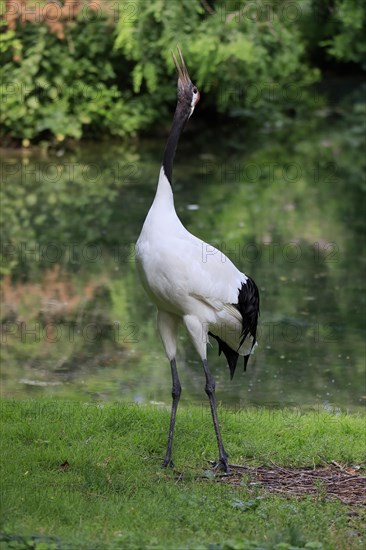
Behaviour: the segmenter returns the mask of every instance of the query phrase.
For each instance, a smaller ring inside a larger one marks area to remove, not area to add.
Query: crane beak
[[[185,87],[190,84],[191,84],[191,81],[185,64],[183,56],[179,47],[177,45],[178,55],[179,53],[180,65],[173,51],[171,51],[173,59],[176,69],[178,73],[178,85]]]

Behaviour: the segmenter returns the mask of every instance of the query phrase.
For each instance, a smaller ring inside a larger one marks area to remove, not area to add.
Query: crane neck
[[[182,106],[178,103],[175,112],[172,125],[164,153],[163,160],[162,164],[164,169],[165,174],[171,185],[172,179],[173,164],[177,146],[181,133],[189,117],[189,113],[185,112]]]

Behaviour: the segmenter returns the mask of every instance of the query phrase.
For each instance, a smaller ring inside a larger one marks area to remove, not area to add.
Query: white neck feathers
[[[174,201],[172,189],[169,181],[165,174],[164,168],[162,164],[160,171],[158,183],[153,205],[158,205],[164,206],[167,211],[174,209]]]

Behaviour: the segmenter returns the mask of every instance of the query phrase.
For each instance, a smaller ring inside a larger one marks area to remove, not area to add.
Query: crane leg
[[[168,441],[166,455],[162,465],[164,467],[170,466],[173,467],[174,465],[171,459],[171,455],[173,438],[177,408],[181,393],[181,387],[176,366],[176,362],[173,358],[170,363],[172,378],[172,406],[170,422]]]
[[[226,473],[230,473],[230,470],[228,462],[228,456],[224,448],[221,435],[217,414],[217,408],[215,394],[215,381],[208,367],[207,359],[203,359],[203,367],[205,374],[206,380],[205,391],[209,399],[213,422],[218,444],[219,454],[219,459],[216,465],[216,469],[223,469]]]

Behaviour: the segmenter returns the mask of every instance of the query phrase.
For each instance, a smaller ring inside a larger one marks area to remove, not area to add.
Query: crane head
[[[200,94],[196,86],[192,82],[189,76],[184,60],[183,56],[179,47],[177,47],[180,63],[177,59],[173,51],[172,50],[172,55],[174,63],[178,73],[178,105],[186,111],[188,115],[188,119],[193,113],[194,109],[200,98]]]

